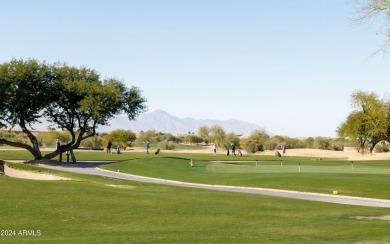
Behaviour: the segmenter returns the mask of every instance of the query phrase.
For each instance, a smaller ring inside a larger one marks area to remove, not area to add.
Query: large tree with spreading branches
[[[380,99],[378,95],[372,92],[355,91],[351,96],[351,104],[354,109],[348,116],[345,122],[340,125],[337,130],[338,134],[341,138],[349,138],[352,142],[356,142],[358,152],[359,151],[363,152],[367,145],[371,153],[372,152],[376,144],[383,140],[389,140],[388,132],[390,126],[388,102],[382,99]]]
[[[377,35],[381,35],[386,39],[382,45],[374,54],[378,53],[380,51],[386,52],[390,44],[390,0],[356,0],[358,8],[358,16],[355,20],[360,23],[365,23],[369,22],[374,24],[375,31]]]
[[[0,127],[12,128],[16,126],[20,127],[30,140],[31,144],[26,144],[10,141],[4,138],[0,138],[0,144],[5,144],[26,149],[31,152],[36,160],[44,158],[51,159],[63,152],[71,152],[72,160],[76,162],[73,151],[79,147],[82,141],[95,135],[99,125],[107,125],[110,118],[123,113],[131,120],[146,109],[146,100],[138,87],[126,87],[122,81],[114,78],[101,79],[100,75],[95,70],[84,67],[78,68],[62,63],[51,65],[33,59],[27,60],[18,60],[14,59],[9,62],[0,65]],[[43,156],[40,151],[38,143],[35,137],[31,132],[31,125],[39,122],[42,117],[59,129],[66,130],[71,134],[71,140],[54,151]]]

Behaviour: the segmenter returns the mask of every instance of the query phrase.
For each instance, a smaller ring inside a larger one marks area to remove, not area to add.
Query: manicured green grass
[[[350,162],[329,160],[315,161],[303,158],[284,158],[283,162],[277,161],[258,161],[256,167],[256,161],[239,163],[235,162],[215,163],[207,161],[195,161],[195,166],[191,168],[189,162],[189,158],[169,157],[148,157],[150,158],[135,159],[102,166],[102,168],[116,171],[121,170],[122,172],[153,177],[191,182],[228,185],[245,186],[292,190],[323,193],[331,193],[335,190],[344,195],[355,196],[390,199],[390,163],[385,161],[354,162],[353,169]]]
[[[52,181],[48,182],[18,179],[0,176],[1,193],[0,210],[0,230],[14,230],[17,236],[0,236],[0,243],[246,243],[358,243],[387,243],[390,239],[389,222],[381,220],[358,220],[350,217],[355,216],[379,216],[388,215],[388,209],[352,206],[305,201],[247,194],[220,192],[141,183],[65,173],[69,177],[76,179],[72,181]],[[40,232],[40,236],[18,236],[19,231],[23,230]]]
[[[253,155],[245,155],[242,157],[228,157],[222,154],[215,156],[212,153],[208,154],[184,154],[179,151],[167,151],[163,150],[159,155],[154,155],[154,151],[151,149],[149,156],[145,153],[141,152],[134,152],[130,150],[125,151],[121,154],[112,153],[108,154],[104,151],[82,150],[75,150],[74,152],[77,160],[123,160],[139,158],[145,158],[166,156],[177,157],[191,157],[197,160],[238,160],[236,159],[248,160],[249,159],[254,160],[258,158],[265,158]],[[22,160],[24,159],[29,160],[33,159],[32,155],[26,150],[14,150],[0,149],[0,159],[7,160]],[[52,151],[46,150],[42,150],[43,155]],[[264,157],[268,159],[275,159],[275,157],[269,156]],[[66,160],[66,155],[63,153],[63,160]],[[58,157],[54,158],[58,160]]]
[[[118,170],[134,174],[191,182],[259,187],[325,193],[330,193],[336,190],[344,195],[390,199],[389,175],[390,161],[380,161],[354,162],[352,170],[352,162],[335,159],[328,159],[318,160],[318,158],[292,157],[277,158],[273,156],[245,155],[241,157],[207,154],[191,154],[175,153],[164,151],[160,155],[130,152],[119,154],[107,154],[101,151],[87,151],[79,150],[74,152],[78,160],[107,160],[118,161],[118,163],[102,166],[110,170]],[[0,159],[32,159],[29,153],[24,150],[1,150]],[[214,163],[209,161],[227,161],[237,160],[252,161],[239,163],[235,162]],[[194,159],[195,167],[189,168],[189,159]]]
[[[87,151],[79,150],[74,152],[78,160],[106,160],[119,161],[113,164],[102,167],[111,170],[118,170],[134,174],[192,182],[231,185],[259,187],[325,193],[330,193],[336,190],[344,195],[379,198],[390,199],[389,175],[390,167],[390,161],[380,161],[354,162],[352,170],[352,162],[335,159],[328,159],[318,160],[318,158],[292,157],[277,158],[273,156],[245,155],[241,157],[207,154],[191,154],[175,153],[164,151],[160,155],[130,152],[126,152],[122,154],[107,154],[102,151]],[[24,150],[1,150],[0,159],[32,159],[29,153]],[[235,162],[214,163],[209,161],[228,161],[237,160],[252,161],[239,163]],[[189,168],[189,159],[194,159],[195,167]]]
[[[0,149],[0,159],[3,160],[30,160],[34,159],[34,158],[31,153],[30,153],[26,150],[16,150]]]
[[[185,150],[203,150],[206,148],[210,148],[210,154],[212,151],[211,147],[203,146],[204,145],[188,144],[174,143],[175,149],[172,151]],[[141,149],[145,149],[145,144],[138,143],[134,143],[133,146],[133,148]],[[158,143],[151,143],[150,146],[150,151],[154,151],[153,152],[158,148]]]
[[[89,160],[91,161],[96,160],[121,161],[125,160],[141,158],[164,157],[170,157],[187,158],[189,159],[209,161],[214,160],[228,160],[232,161],[237,160],[274,160],[278,162],[282,159],[272,156],[244,155],[241,157],[227,156],[222,154],[214,155],[212,153],[208,154],[199,153],[199,154],[193,153],[195,154],[180,153],[180,151],[163,151],[158,155],[154,155],[154,151],[151,150],[150,155],[142,152],[134,152],[130,150],[125,151],[121,154],[117,154],[113,153],[109,154],[105,153],[105,151],[81,150],[75,150],[74,152],[77,159],[81,161],[85,160]],[[5,160],[32,160],[33,158],[31,154],[26,150],[10,150],[4,149],[0,151],[0,159]],[[287,157],[282,160],[293,160],[308,159],[303,157]],[[41,150],[43,155],[53,151]],[[66,161],[66,156],[67,155],[63,154],[63,161]],[[54,159],[58,160],[60,158],[58,156]]]

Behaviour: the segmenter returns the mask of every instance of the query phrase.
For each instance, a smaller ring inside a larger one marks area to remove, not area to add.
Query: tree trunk
[[[32,145],[32,148],[33,152],[31,151],[30,151],[34,156],[36,161],[42,159],[42,155],[40,150],[38,141],[34,135],[27,129],[25,124],[23,120],[21,118],[21,122],[19,124],[24,134],[29,138]]]
[[[61,145],[60,148],[50,153],[45,155],[43,158],[47,159],[51,159],[62,153],[69,151],[71,156],[72,160],[73,163],[77,163],[77,161],[73,151],[74,149],[78,149],[81,143],[81,141],[92,136],[94,136],[94,134],[89,135],[85,137],[81,137],[86,133],[83,131],[82,130],[75,142],[75,137],[74,133],[70,133],[72,134],[72,142],[66,145]]]
[[[64,152],[68,151],[69,149],[63,147],[65,146],[60,146],[59,149],[56,150],[43,156],[43,158],[51,160],[49,159],[51,159]]]
[[[373,151],[378,142],[373,142],[369,150],[370,152],[371,155]]]
[[[17,147],[22,148],[27,150],[33,155],[36,160],[41,159],[42,159],[42,156],[40,154],[40,150],[38,154],[35,149],[30,146],[22,143],[14,142],[6,140],[2,138],[0,138],[0,144],[5,144],[13,147]]]
[[[75,163],[77,162],[73,150],[74,149],[73,146],[71,146],[65,145],[67,146],[62,146],[58,149],[57,150],[45,155],[44,158],[47,159],[51,159],[65,152],[70,152],[70,154],[72,158],[72,162]]]
[[[73,149],[71,149],[70,152],[72,158],[72,162],[74,163],[78,163],[76,161],[76,158],[74,154]]]

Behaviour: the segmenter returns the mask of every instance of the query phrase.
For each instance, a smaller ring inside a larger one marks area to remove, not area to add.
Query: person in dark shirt
[[[111,153],[111,149],[112,143],[110,140],[107,145],[106,153],[107,151],[107,153]]]
[[[236,156],[235,151],[236,148],[234,144],[232,144],[231,147],[231,153],[235,156]]]

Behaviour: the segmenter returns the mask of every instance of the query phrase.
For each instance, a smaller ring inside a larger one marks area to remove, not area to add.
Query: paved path
[[[390,208],[390,200],[354,197],[339,195],[324,194],[294,191],[270,189],[263,188],[245,187],[217,185],[191,183],[169,180],[147,177],[104,170],[97,168],[100,165],[108,163],[109,162],[82,162],[84,163],[72,164],[68,164],[50,165],[42,164],[38,166],[82,174],[95,175],[118,179],[150,183],[184,187],[231,192],[247,193],[289,198],[316,201],[352,205],[377,207]]]

